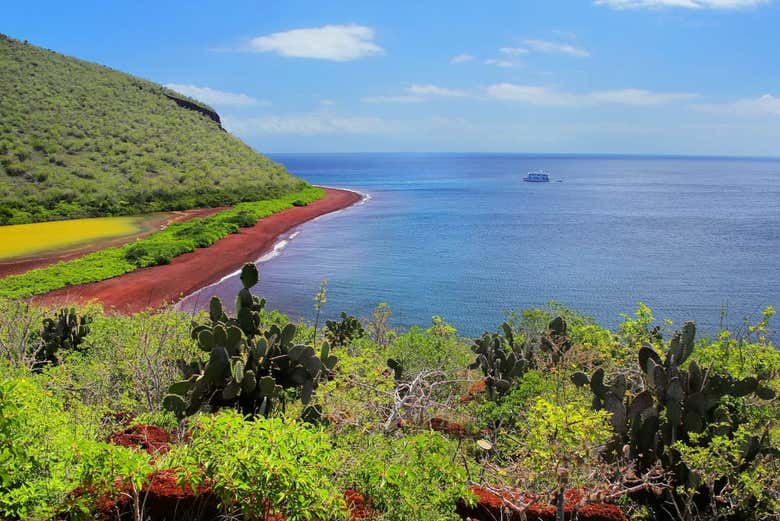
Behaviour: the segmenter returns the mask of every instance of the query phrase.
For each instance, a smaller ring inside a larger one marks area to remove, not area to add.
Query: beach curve
[[[326,193],[324,197],[305,206],[289,208],[260,220],[255,225],[228,236],[207,248],[202,248],[176,257],[168,264],[145,268],[103,281],[68,287],[30,298],[31,302],[45,306],[99,302],[105,309],[123,313],[133,313],[149,309],[157,309],[176,302],[183,297],[217,281],[233,272],[244,263],[256,261],[274,247],[279,236],[297,226],[320,216],[346,208],[361,201],[364,196],[349,190],[324,187]]]

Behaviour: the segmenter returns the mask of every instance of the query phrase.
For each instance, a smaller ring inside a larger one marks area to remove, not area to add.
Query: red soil
[[[292,207],[260,220],[255,226],[241,229],[238,233],[227,236],[210,247],[201,249],[174,258],[170,264],[146,268],[104,281],[65,288],[32,298],[33,302],[45,305],[58,305],[96,301],[103,304],[105,308],[122,313],[133,313],[148,309],[156,309],[178,300],[183,296],[217,281],[245,263],[255,261],[274,246],[277,236],[292,228],[321,215],[345,208],[359,201],[362,196],[352,191],[326,188],[326,196],[303,207]]]
[[[173,513],[180,513],[180,519],[193,519],[193,514],[197,513],[201,519],[213,519],[218,511],[219,502],[217,497],[213,494],[209,485],[203,485],[194,492],[190,486],[179,485],[176,473],[170,470],[161,470],[156,472],[151,476],[151,480],[144,490],[147,494],[145,513],[147,519],[156,520],[171,519]]]
[[[463,425],[438,417],[434,417],[428,422],[431,430],[444,433],[457,438],[462,438],[466,436],[466,431]]]
[[[477,395],[485,393],[486,389],[486,384],[484,379],[481,379],[470,386],[466,395],[461,398],[461,401],[465,403],[469,402],[475,399]]]
[[[108,442],[125,447],[144,449],[147,453],[153,455],[168,453],[170,443],[173,441],[171,435],[166,431],[160,427],[149,425],[134,425],[110,436]]]
[[[477,505],[473,507],[467,507],[461,503],[458,507],[458,512],[463,519],[469,519],[473,521],[491,521],[499,519],[507,521],[554,521],[556,517],[556,507],[550,504],[533,503],[525,510],[524,515],[511,509],[506,506],[505,499],[517,505],[528,503],[532,498],[517,491],[505,494],[503,499],[497,494],[479,487],[471,487],[472,492],[477,496]],[[617,505],[602,503],[592,503],[576,508],[576,520],[581,521],[628,521]],[[565,503],[564,507],[566,519],[574,519],[575,507],[583,500],[584,494],[579,490],[567,490],[565,494]]]
[[[208,484],[201,485],[196,491],[189,485],[180,486],[176,473],[171,470],[160,470],[148,476],[149,481],[139,494],[139,499],[143,505],[144,519],[152,521],[188,521],[199,520],[204,521],[218,518],[219,512],[219,501]],[[108,521],[128,519],[132,519],[133,502],[131,496],[129,487],[124,487],[124,493],[117,494],[114,498],[104,496],[96,498],[96,504],[99,514],[99,518]],[[123,489],[120,482],[118,488]]]
[[[352,489],[347,489],[344,495],[347,505],[350,511],[349,521],[369,521],[377,518],[378,516],[377,512],[372,509],[370,499],[368,499],[362,494]]]
[[[122,245],[147,236],[154,232],[164,228],[171,224],[187,221],[194,218],[200,218],[212,215],[230,207],[216,207],[161,213],[158,218],[146,224],[143,230],[134,234],[105,240],[101,240],[87,246],[77,247],[73,249],[46,252],[23,258],[0,261],[0,278],[11,275],[18,274],[38,268],[80,257],[98,250]]]

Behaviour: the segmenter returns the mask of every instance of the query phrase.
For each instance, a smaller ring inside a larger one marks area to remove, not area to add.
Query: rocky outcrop
[[[166,92],[162,93],[168,98],[175,102],[180,107],[195,111],[200,113],[217,123],[222,129],[220,117],[217,112],[213,110],[185,98],[179,97],[171,93]]]

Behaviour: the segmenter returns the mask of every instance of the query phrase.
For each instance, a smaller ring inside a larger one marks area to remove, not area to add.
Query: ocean
[[[662,157],[491,154],[274,154],[270,157],[313,184],[354,189],[368,195],[362,204],[308,222],[280,239],[274,252],[259,260],[261,280],[254,292],[267,298],[269,305],[299,319],[314,320],[314,296],[324,278],[327,282],[327,300],[322,317],[333,318],[343,311],[365,318],[379,302],[391,307],[393,326],[430,325],[432,315],[440,315],[466,336],[497,328],[507,311],[542,306],[553,300],[591,316],[604,326],[616,327],[624,314],[632,315],[641,301],[649,306],[658,320],[669,319],[678,324],[692,318],[704,334],[715,335],[721,324],[738,329],[746,317],[754,320],[767,305],[780,306],[780,160]],[[204,308],[214,293],[230,303],[241,284],[234,275],[189,297],[180,305],[184,309]],[[522,179],[528,171],[538,169],[549,172],[551,183],[526,183]]]

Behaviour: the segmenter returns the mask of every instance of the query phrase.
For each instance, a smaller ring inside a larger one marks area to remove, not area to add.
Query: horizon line
[[[704,154],[672,153],[617,153],[571,152],[519,152],[497,151],[356,151],[330,151],[326,152],[312,151],[256,151],[264,155],[393,155],[503,155],[536,156],[582,157],[645,158],[669,158],[688,159],[761,160],[780,161],[780,155],[775,156],[769,155],[726,155]]]

